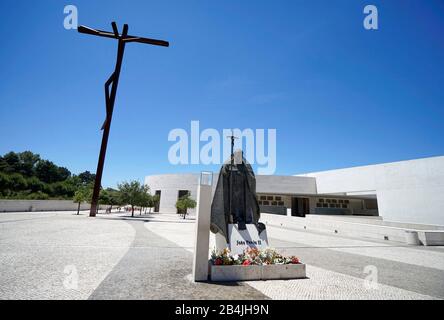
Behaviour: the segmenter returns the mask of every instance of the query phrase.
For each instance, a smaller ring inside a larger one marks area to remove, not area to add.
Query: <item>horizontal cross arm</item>
[[[118,38],[114,33],[100,30],[93,29],[85,26],[78,26],[78,32],[81,33],[99,36],[111,38],[118,39]]]
[[[162,46],[167,47],[169,46],[169,42],[162,40],[153,39],[147,38],[138,37],[130,36],[130,35],[123,39],[124,42],[135,42],[147,44]]]
[[[162,46],[168,47],[169,43],[166,41],[154,39],[139,37],[129,35],[121,39],[125,42],[137,42],[147,44]],[[78,26],[78,32],[81,33],[98,36],[116,39],[120,39],[120,36],[116,36],[116,34],[112,32],[105,31],[93,29],[85,26]]]

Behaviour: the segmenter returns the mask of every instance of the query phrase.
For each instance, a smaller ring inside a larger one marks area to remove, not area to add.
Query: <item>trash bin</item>
[[[417,246],[421,244],[419,240],[418,232],[413,230],[405,230],[406,242],[409,245],[415,245]]]

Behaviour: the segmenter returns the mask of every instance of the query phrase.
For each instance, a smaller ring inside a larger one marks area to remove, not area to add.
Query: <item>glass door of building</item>
[[[308,215],[309,213],[309,200],[308,198],[300,197],[292,197],[292,201],[291,214],[292,216],[305,217],[307,213]]]

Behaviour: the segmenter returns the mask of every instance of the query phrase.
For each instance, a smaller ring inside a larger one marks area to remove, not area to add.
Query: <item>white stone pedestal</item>
[[[216,251],[221,251],[229,247],[228,243],[226,241],[225,237],[219,233],[215,233],[217,234],[213,234],[214,238],[215,248],[216,246]]]
[[[196,234],[194,250],[193,269],[193,281],[208,281],[209,257],[209,236],[210,230],[211,208],[211,201],[212,185],[201,185],[198,186],[197,197],[197,205],[196,214],[197,218],[196,223]]]
[[[265,229],[260,235],[255,225],[251,224],[246,225],[247,229],[245,230],[239,230],[237,224],[228,224],[228,236],[230,240],[230,243],[227,243],[225,237],[218,233],[213,235],[214,237],[215,250],[219,252],[227,248],[229,248],[232,254],[242,254],[246,248],[250,247],[257,248],[262,250],[268,248],[268,242],[267,233]]]

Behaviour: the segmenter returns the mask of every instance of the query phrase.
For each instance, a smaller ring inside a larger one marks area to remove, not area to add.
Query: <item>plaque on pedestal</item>
[[[239,229],[238,225],[234,224],[228,224],[229,244],[229,248],[232,255],[238,254],[242,254],[246,248],[256,248],[262,250],[266,249],[268,246],[268,241],[266,229],[259,233],[256,225],[252,224],[247,224],[246,229],[242,230]]]

